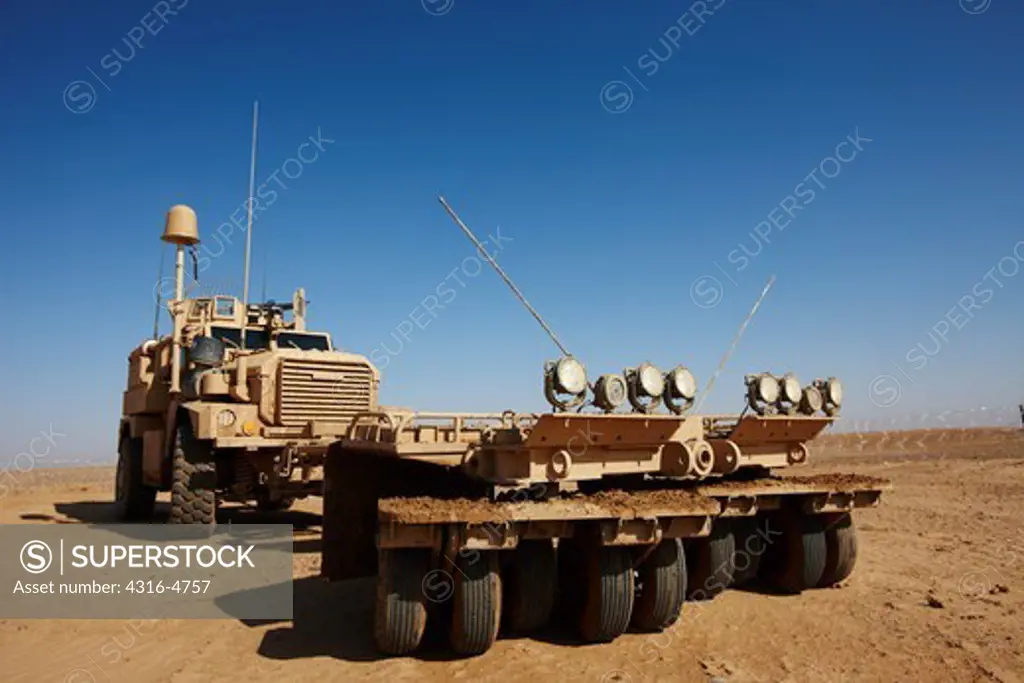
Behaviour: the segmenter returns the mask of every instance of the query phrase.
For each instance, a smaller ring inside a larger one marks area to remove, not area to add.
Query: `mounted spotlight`
[[[799,380],[793,373],[787,373],[778,379],[779,392],[778,407],[780,412],[791,415],[796,413],[803,394]]]
[[[824,400],[824,407],[825,413],[829,416],[837,416],[841,407],[843,398],[842,385],[838,379],[834,377],[830,377],[825,380],[815,380],[814,385],[820,392]]]
[[[778,402],[780,394],[779,380],[769,373],[746,375],[745,380],[747,387],[747,399],[749,407],[755,412],[762,415],[772,412],[774,405]]]
[[[644,362],[636,368],[628,369],[624,371],[628,389],[628,399],[636,411],[646,413],[653,412],[665,391],[665,380],[663,375],[654,365]]]
[[[626,381],[621,375],[613,374],[607,374],[600,377],[597,381],[594,388],[594,404],[599,408],[609,413],[621,406],[627,399],[628,390]]]
[[[672,412],[678,415],[682,414],[692,406],[697,392],[697,383],[692,373],[685,366],[678,366],[664,376],[665,391],[664,396],[664,401],[667,408]]]
[[[549,403],[557,410],[567,410],[579,406],[586,400],[587,386],[587,381],[585,368],[581,362],[570,356],[566,356],[556,361],[549,361],[545,363],[544,377],[544,385],[545,395]]]
[[[809,385],[803,389],[803,394],[800,403],[800,410],[803,414],[811,416],[822,410],[824,401],[821,392],[813,385]]]

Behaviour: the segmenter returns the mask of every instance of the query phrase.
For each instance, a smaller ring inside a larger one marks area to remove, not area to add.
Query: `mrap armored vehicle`
[[[337,351],[329,334],[307,330],[305,321],[307,304],[303,290],[297,290],[289,303],[248,303],[231,296],[185,297],[185,249],[200,243],[196,215],[191,208],[178,205],[168,211],[162,239],[176,246],[174,298],[166,303],[172,322],[171,334],[146,340],[129,354],[127,383],[118,433],[116,507],[122,520],[141,520],[151,516],[157,491],[171,491],[170,522],[214,524],[218,500],[254,502],[262,509],[284,509],[296,498],[321,494],[323,453],[346,430],[350,417],[375,408],[379,373],[363,356]]]
[[[608,642],[626,631],[661,632],[678,623],[686,600],[708,600],[731,586],[757,581],[775,591],[791,593],[834,585],[851,574],[858,553],[851,511],[877,505],[888,481],[855,474],[780,476],[777,471],[808,461],[808,442],[838,418],[843,399],[842,384],[833,377],[803,385],[793,373],[758,372],[745,376],[745,409],[736,415],[692,415],[698,383],[683,364],[665,372],[647,362],[591,380],[583,363],[571,355],[443,199],[441,203],[564,353],[544,367],[543,390],[551,411],[541,413],[463,414],[380,409],[359,414],[326,456],[322,572],[328,580],[377,575],[374,635],[379,651],[400,656],[416,650],[431,624],[460,656],[484,653],[501,633],[529,634],[556,620],[566,622],[583,642]]]

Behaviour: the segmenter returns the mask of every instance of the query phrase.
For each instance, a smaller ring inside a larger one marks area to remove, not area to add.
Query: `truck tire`
[[[592,546],[587,549],[583,564],[584,576],[576,578],[585,586],[583,610],[580,622],[580,634],[587,642],[610,642],[626,631],[630,623],[634,605],[635,587],[634,573],[630,548],[622,546]]]
[[[761,558],[767,550],[767,542],[764,535],[760,532],[760,525],[764,521],[761,517],[737,519],[733,530],[735,547],[733,565],[733,578],[732,585],[737,586],[745,585],[756,579]]]
[[[519,543],[510,562],[503,570],[503,610],[507,629],[510,633],[527,634],[540,629],[548,623],[553,609],[557,587],[557,561],[554,547],[550,540],[526,540]]]
[[[826,587],[834,585],[846,579],[852,572],[857,558],[858,546],[855,526],[849,513],[845,513],[837,518],[832,518],[826,523],[824,533],[826,548],[826,560],[821,579],[816,583],[817,587]]]
[[[682,543],[680,539],[667,539],[658,544],[657,548],[640,564],[637,572],[639,581],[638,592],[633,609],[632,626],[640,631],[662,631],[677,621],[685,600],[687,581],[686,560]]]
[[[417,649],[423,636],[427,617],[423,584],[428,574],[430,559],[429,551],[403,548],[379,551],[377,586],[377,597],[374,624],[375,644],[382,653],[392,655],[405,655]]]
[[[694,539],[687,550],[688,572],[687,598],[694,600],[705,600],[714,598],[733,584],[735,552],[735,538],[729,525],[720,522],[713,524],[709,537]]]
[[[817,515],[784,514],[777,518],[782,534],[779,540],[769,545],[760,567],[759,578],[768,586],[782,593],[798,593],[806,589],[816,587],[821,580],[826,566],[827,550],[825,535],[821,518]]]
[[[123,521],[138,521],[150,519],[154,511],[157,488],[144,485],[142,475],[143,443],[142,438],[132,438],[126,433],[119,444],[115,491],[115,511],[118,518]]]
[[[496,640],[501,620],[502,600],[502,583],[498,568],[498,551],[480,551],[477,557],[458,557],[454,569],[454,593],[450,640],[452,648],[457,654],[465,656],[478,655],[487,651]]]
[[[172,479],[170,524],[191,524],[214,525],[216,517],[216,470],[210,445],[195,438],[189,417],[185,415],[180,418],[178,422],[172,459]]]

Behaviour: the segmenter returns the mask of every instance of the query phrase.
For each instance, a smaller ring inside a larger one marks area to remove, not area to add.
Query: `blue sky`
[[[258,181],[285,184],[255,224],[253,290],[281,300],[302,284],[311,300],[311,320],[347,349],[369,354],[418,319],[399,354],[387,357],[382,398],[389,403],[436,410],[541,409],[540,368],[557,350],[491,271],[466,276],[448,305],[427,317],[417,309],[474,251],[435,201],[442,192],[482,236],[502,230],[500,261],[593,375],[649,360],[665,368],[684,362],[705,382],[770,274],[779,278],[704,407],[713,411],[739,410],[744,372],[794,370],[804,379],[835,374],[846,381],[849,419],[913,420],[942,410],[1015,406],[1024,396],[1022,239],[1024,7],[1009,0],[827,3],[745,0],[682,2],[425,1],[338,3],[168,1],[164,3],[6,3],[0,13],[0,182],[6,252],[2,277],[10,318],[0,361],[6,382],[0,454],[17,453],[48,427],[66,435],[55,456],[111,459],[128,351],[150,333],[163,214],[175,202],[195,206],[206,243],[245,201],[252,99],[262,103]],[[243,234],[238,230],[200,278],[208,289],[240,290]]]

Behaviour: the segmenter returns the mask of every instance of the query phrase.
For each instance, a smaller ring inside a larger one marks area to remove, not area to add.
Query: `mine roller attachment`
[[[172,459],[172,478],[170,524],[195,524],[214,525],[216,517],[216,471],[210,444],[195,438],[191,421],[188,415],[183,413],[179,416]]]
[[[143,443],[142,438],[132,438],[127,432],[121,439],[118,451],[115,494],[115,509],[118,519],[125,521],[139,521],[151,518],[154,512],[157,489],[144,484],[142,479]]]
[[[676,622],[680,615],[685,598],[687,586],[687,570],[683,542],[679,539],[667,539],[660,542],[647,557],[641,561],[637,570],[637,594],[635,598],[631,626],[641,631],[662,631]]]
[[[503,569],[503,614],[507,631],[516,634],[528,634],[545,626],[549,621],[556,598],[558,570],[556,552],[550,539],[523,540],[513,553],[509,562]]]
[[[378,560],[377,594],[374,627],[376,645],[383,654],[400,655],[411,653],[418,647],[423,636],[427,615],[423,586],[430,567],[430,551],[412,548],[379,551]]]

